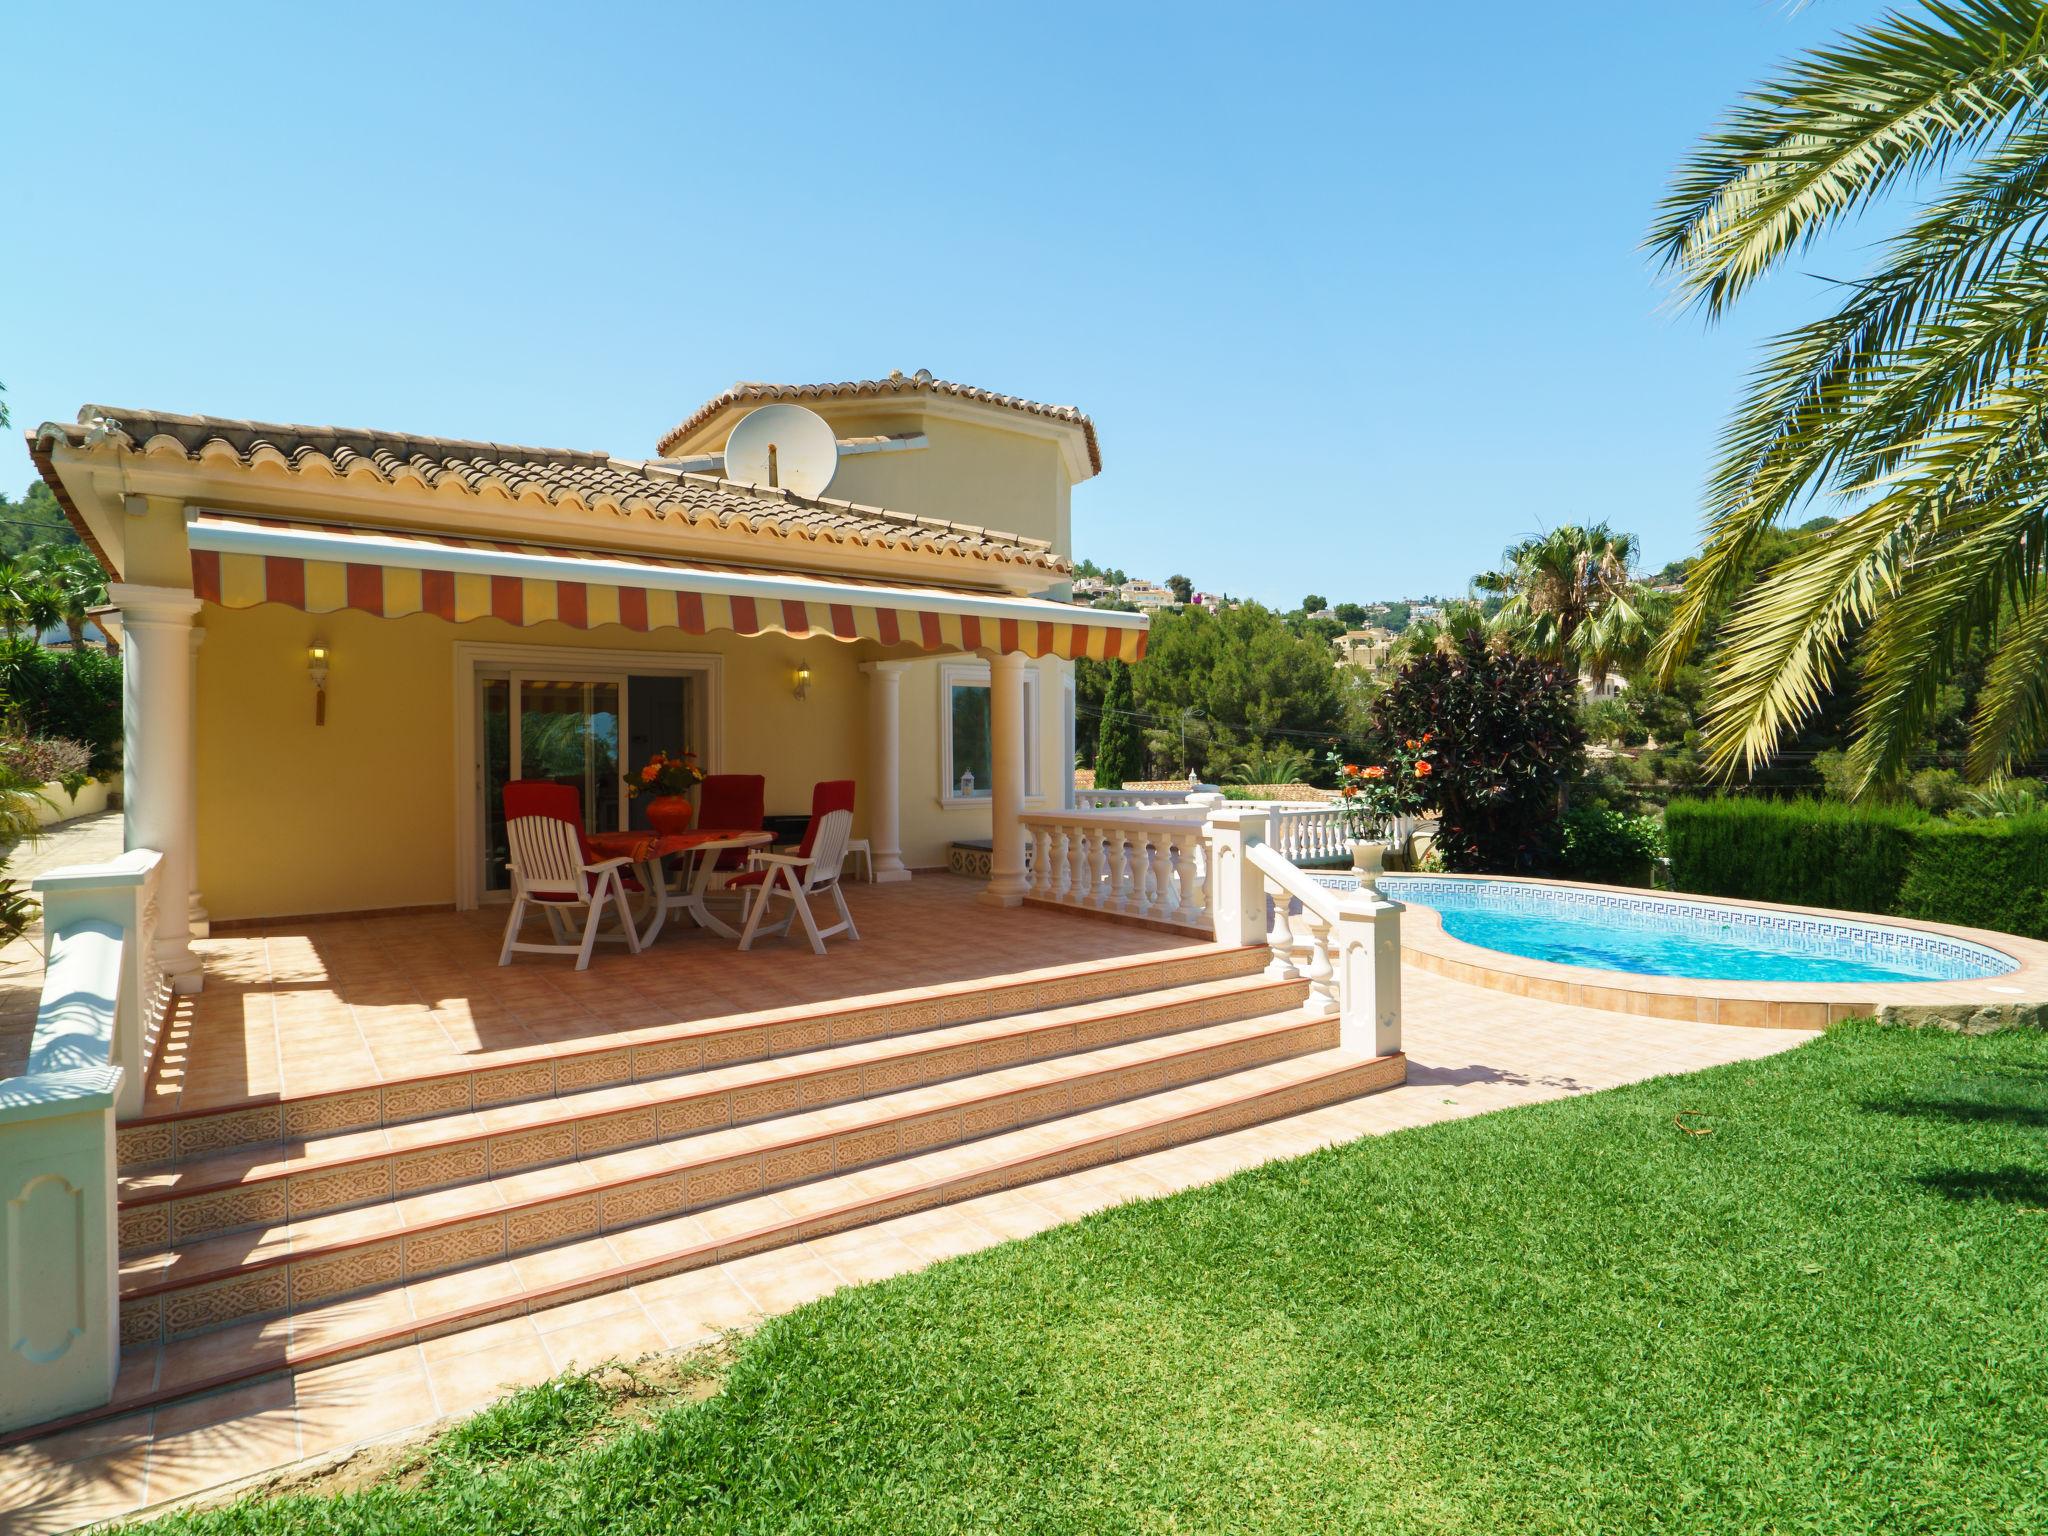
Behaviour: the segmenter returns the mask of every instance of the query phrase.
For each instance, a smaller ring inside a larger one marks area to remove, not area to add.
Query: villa
[[[35,464],[113,579],[107,624],[125,653],[125,854],[38,879],[51,949],[33,1047],[0,1096],[0,1268],[14,1347],[0,1358],[0,1431],[27,1435],[354,1358],[1349,1098],[1400,1082],[1398,908],[1367,893],[1338,900],[1265,843],[1265,812],[1171,793],[1158,804],[1073,808],[1073,662],[1144,654],[1146,617],[1072,606],[1071,490],[1102,468],[1096,427],[1081,411],[904,373],[835,385],[740,384],[689,412],[647,458],[97,406],[29,433]],[[792,881],[849,918],[812,942],[732,940],[747,860],[779,832]],[[690,832],[653,825],[635,775],[660,752],[708,772]],[[552,796],[572,821],[573,869],[534,921],[506,920],[546,884],[532,804]],[[515,953],[543,915],[579,958]],[[787,430],[739,480],[740,436]]]

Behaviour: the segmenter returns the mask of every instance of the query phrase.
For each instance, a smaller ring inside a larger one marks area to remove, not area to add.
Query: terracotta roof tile
[[[30,440],[48,480],[47,446],[58,437],[77,446],[112,437],[141,454],[177,452],[194,461],[225,458],[245,467],[271,461],[298,473],[323,469],[338,477],[369,475],[392,485],[411,478],[430,490],[451,482],[474,494],[494,485],[515,499],[536,495],[551,505],[609,510],[626,517],[643,511],[658,520],[745,528],[780,536],[918,549],[1058,570],[1067,568],[1046,541],[829,498],[807,498],[782,489],[744,485],[651,462],[618,459],[601,452],[551,449],[322,426],[299,426],[86,405],[75,424],[45,424]]]
[[[741,381],[708,402],[661,438],[657,451],[666,454],[719,413],[736,404],[852,399],[867,396],[881,398],[923,394],[945,396],[995,405],[1079,426],[1084,434],[1093,472],[1101,473],[1102,461],[1093,420],[1074,406],[1045,404],[933,377],[928,370],[920,370],[911,375],[895,372],[885,379],[811,384],[781,384],[759,381]]]

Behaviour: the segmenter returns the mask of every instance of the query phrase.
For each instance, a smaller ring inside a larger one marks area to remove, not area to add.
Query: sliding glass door
[[[478,679],[482,891],[499,893],[509,889],[503,790],[514,779],[543,780],[575,788],[586,830],[595,831],[645,825],[644,805],[625,795],[626,775],[658,749],[673,753],[695,748],[698,713],[695,678],[689,676],[507,671],[482,673]]]

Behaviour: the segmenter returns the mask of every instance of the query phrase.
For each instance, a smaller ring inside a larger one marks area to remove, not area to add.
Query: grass
[[[426,1477],[329,1498],[248,1503],[147,1526],[161,1532],[1268,1532],[2000,1532],[2048,1530],[2048,1350],[2048,1036],[2018,1032],[1981,1038],[1853,1025],[1772,1059],[1375,1139],[1099,1217],[887,1283],[845,1291],[769,1324],[742,1346],[717,1394],[594,1438],[601,1411],[572,1386],[522,1394],[442,1441]]]

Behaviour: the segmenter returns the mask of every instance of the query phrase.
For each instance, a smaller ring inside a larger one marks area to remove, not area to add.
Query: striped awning
[[[556,621],[580,630],[616,624],[630,631],[777,633],[914,646],[929,651],[993,651],[1075,658],[1136,660],[1144,654],[1147,622],[1140,615],[1085,609],[1043,599],[694,563],[663,558],[268,519],[195,508],[188,527],[195,595],[231,609],[277,603],[314,613],[354,610],[389,618],[425,613],[456,623],[491,618],[522,627]]]

